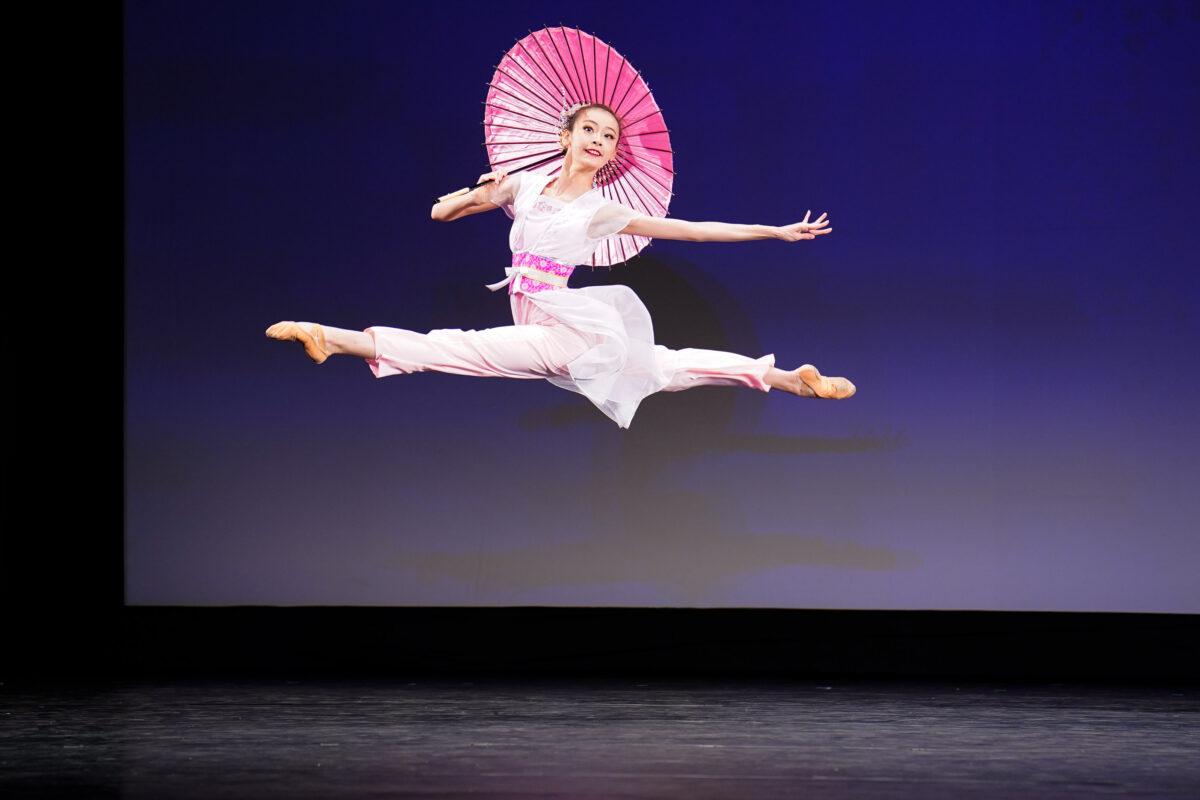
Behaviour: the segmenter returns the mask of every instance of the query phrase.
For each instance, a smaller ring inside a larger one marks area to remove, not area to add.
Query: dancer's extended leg
[[[304,322],[280,322],[267,329],[268,337],[300,340],[312,359],[321,363],[327,355],[346,354],[364,358],[376,377],[425,371],[435,371],[484,377],[539,378],[563,373],[566,365],[590,346],[581,335],[563,326],[538,324],[513,325],[479,330],[437,329],[424,333],[395,327],[371,326],[362,332]]]
[[[787,371],[776,368],[774,354],[755,359],[731,352],[692,348],[674,350],[658,345],[656,349],[660,358],[666,362],[668,371],[673,371],[673,379],[662,391],[680,391],[699,386],[710,385],[745,386],[765,391],[775,388],[802,396],[844,400],[854,394],[856,389],[852,383],[844,378],[822,376],[812,364],[806,364],[795,370]]]
[[[522,324],[483,329],[437,329],[422,333],[400,328],[373,326],[365,329],[364,334],[373,338],[375,348],[366,363],[377,377],[425,371],[434,371],[483,377],[538,378],[563,374],[567,364],[588,348],[589,344],[580,334],[560,325]]]
[[[773,354],[756,359],[730,352],[697,348],[672,349],[656,344],[655,350],[666,373],[673,376],[670,382],[662,391],[680,391],[704,385],[743,386],[769,392],[772,386],[766,379],[768,372],[773,369],[775,358]]]

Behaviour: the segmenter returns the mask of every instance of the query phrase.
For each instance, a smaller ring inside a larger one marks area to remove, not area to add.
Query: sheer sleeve
[[[501,208],[510,219],[515,219],[515,201],[521,185],[522,172],[508,174],[503,185],[493,196],[493,202]]]
[[[586,235],[591,240],[598,241],[618,233],[633,219],[642,215],[638,211],[616,202],[606,199],[604,203],[595,211],[589,221]]]

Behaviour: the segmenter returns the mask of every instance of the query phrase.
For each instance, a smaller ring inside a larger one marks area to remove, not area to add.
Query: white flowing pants
[[[535,378],[567,374],[566,365],[590,347],[588,341],[568,326],[550,324],[523,324],[477,330],[437,329],[424,333],[394,327],[374,326],[364,329],[374,339],[376,356],[365,360],[376,377],[427,371],[486,377]],[[756,359],[730,352],[695,348],[672,349],[656,344],[655,353],[673,379],[662,391],[678,391],[705,385],[744,386],[767,392],[772,388],[764,381],[767,371],[773,364],[773,357]]]

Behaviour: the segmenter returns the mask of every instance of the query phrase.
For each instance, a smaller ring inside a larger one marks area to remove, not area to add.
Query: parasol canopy
[[[559,26],[532,31],[503,55],[489,84],[484,115],[485,146],[492,170],[558,175],[564,163],[559,143],[562,115],[574,104],[602,102],[615,112],[621,128],[614,158],[596,173],[595,186],[603,196],[649,216],[666,217],[674,178],[673,157],[666,122],[644,79],[623,55],[595,36],[573,28]],[[620,234],[605,241],[592,257],[591,266],[609,266],[629,260],[651,242],[649,237]]]

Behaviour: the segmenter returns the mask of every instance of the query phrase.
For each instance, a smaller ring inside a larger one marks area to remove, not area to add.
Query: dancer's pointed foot
[[[816,393],[799,377],[799,369],[784,372],[782,381],[772,384],[773,388],[778,388],[803,397],[816,398]]]
[[[323,329],[318,323],[300,323],[293,321],[281,321],[269,327],[265,332],[268,337],[283,340],[296,340],[302,342],[306,352],[311,359],[318,364],[322,363],[330,356]]]
[[[808,364],[804,364],[797,371],[800,378],[814,393],[818,398],[831,399],[847,399],[857,391],[855,385],[847,379],[840,377],[826,377],[821,375],[815,366]]]

